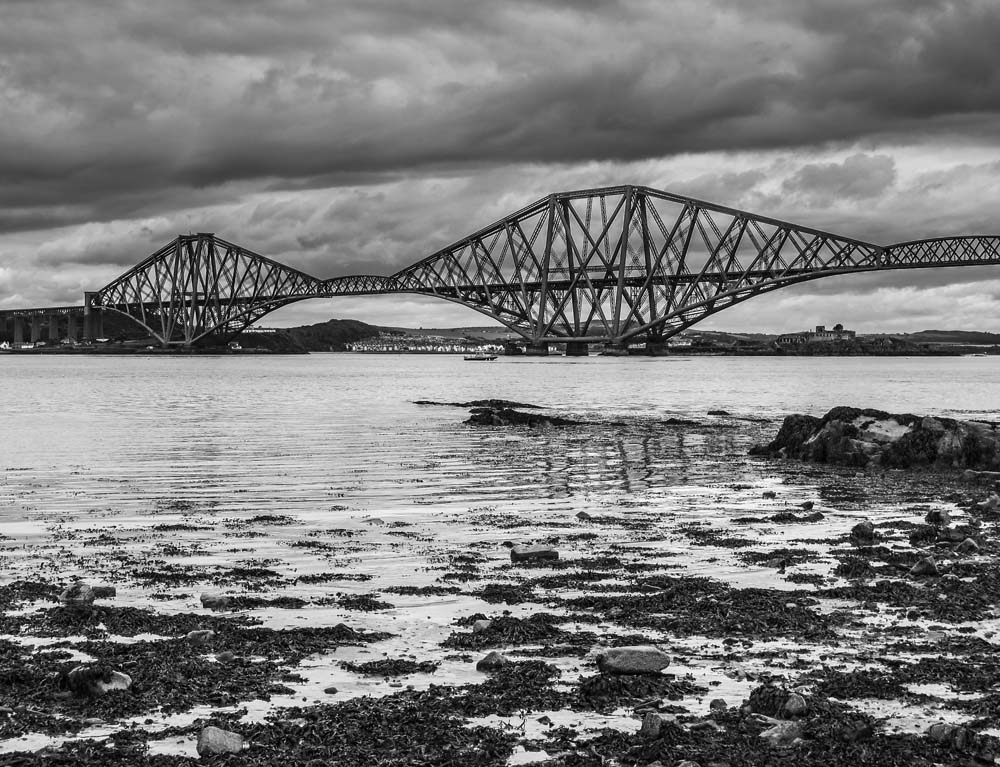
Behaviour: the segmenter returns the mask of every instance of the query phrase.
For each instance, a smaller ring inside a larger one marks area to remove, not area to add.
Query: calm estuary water
[[[0,511],[8,521],[36,512],[104,510],[148,512],[168,501],[196,502],[220,509],[328,511],[332,518],[342,506],[371,513],[420,505],[467,503],[512,498],[565,497],[604,490],[621,491],[682,483],[691,471],[742,458],[750,442],[772,433],[777,425],[735,419],[729,428],[693,434],[648,423],[671,416],[711,422],[707,410],[724,409],[736,417],[778,420],[790,411],[820,414],[839,404],[962,417],[996,418],[999,358],[825,358],[803,359],[721,357],[537,359],[501,358],[491,363],[469,363],[456,356],[317,354],[307,356],[147,357],[0,357],[0,376],[6,396],[2,417]],[[414,400],[459,401],[492,397],[512,399],[587,417],[624,421],[627,425],[610,429],[556,430],[542,436],[465,427],[463,408],[416,406]]]

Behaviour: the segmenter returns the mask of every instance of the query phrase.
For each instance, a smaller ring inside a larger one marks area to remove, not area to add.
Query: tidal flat
[[[0,763],[23,765],[422,765],[755,765],[790,762],[807,765],[992,763],[1000,730],[997,595],[1000,591],[999,520],[989,485],[926,472],[864,471],[750,457],[749,446],[775,434],[777,420],[725,413],[669,420],[625,417],[560,426],[467,426],[462,408],[434,408],[436,423],[477,439],[476,464],[506,477],[504,489],[487,503],[470,504],[462,492],[427,494],[410,474],[411,504],[374,504],[349,485],[330,492],[334,505],[275,498],[265,507],[248,499],[205,496],[191,486],[124,504],[38,509],[6,524],[0,546],[4,576],[0,590]],[[604,672],[598,662],[611,648],[650,646],[670,657],[666,667],[653,673]],[[80,666],[126,674],[131,685],[99,694],[69,690],[65,676]],[[198,756],[198,737],[208,725],[240,736],[236,753]],[[67,603],[64,591],[76,583],[114,588],[84,604]],[[42,486],[10,480],[7,500],[29,508]],[[938,535],[945,526],[977,541],[974,552]],[[532,544],[559,556],[512,558],[512,547]],[[611,452],[618,449],[615,487],[602,484]],[[910,574],[914,564],[933,556],[936,573]],[[492,651],[502,656],[490,670],[476,668]],[[851,532],[867,519],[873,524],[866,539]],[[537,466],[541,456],[564,466]]]

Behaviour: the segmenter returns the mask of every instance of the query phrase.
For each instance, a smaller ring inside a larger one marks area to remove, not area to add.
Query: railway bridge
[[[650,349],[709,316],[761,294],[806,281],[836,275],[889,270],[1000,264],[1000,235],[970,235],[934,238],[880,245],[647,187],[621,186],[552,194],[388,276],[360,275],[320,279],[208,233],[181,235],[100,289],[85,294],[83,306],[0,311],[0,333],[12,322],[15,343],[30,329],[31,339],[68,337],[98,337],[103,316],[112,313],[130,318],[162,346],[191,346],[209,337],[233,337],[281,306],[310,298],[397,293],[432,296],[468,306],[507,326],[522,338],[528,353],[545,354],[550,343],[566,343],[568,354],[585,354],[589,344],[602,344],[606,353],[624,353],[629,343],[645,342]]]

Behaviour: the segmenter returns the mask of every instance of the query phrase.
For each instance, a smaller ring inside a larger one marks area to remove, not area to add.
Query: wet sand
[[[723,418],[664,428],[690,448],[677,461],[682,480],[670,484],[638,483],[632,493],[581,495],[565,505],[422,503],[376,515],[353,507],[348,493],[332,526],[328,510],[218,509],[181,497],[158,499],[145,514],[109,509],[39,514],[3,528],[0,643],[0,764],[285,764],[676,765],[687,759],[702,765],[958,763],[992,757],[997,718],[997,519],[969,508],[989,490],[948,477],[898,472],[879,474],[745,458],[745,446],[775,426]],[[655,644],[672,657],[662,674],[621,676],[599,673],[594,659],[606,647]],[[132,688],[92,698],[61,690],[58,676],[85,662],[120,670],[132,677]],[[969,524],[981,550],[965,556],[923,534],[927,514],[944,510],[954,527]],[[208,723],[243,734],[249,745],[240,755],[198,759],[196,735]],[[557,440],[585,449],[595,427],[495,431],[496,440]],[[59,604],[58,595],[75,580],[115,586],[116,594],[81,610]],[[512,564],[509,544],[540,543],[559,551],[556,561]],[[798,740],[773,744],[759,734],[774,725],[768,718],[796,723]],[[851,527],[868,517],[878,538],[863,547],[850,540]],[[497,672],[477,672],[476,663],[493,649],[511,661]],[[907,576],[909,568],[928,553],[936,558],[938,576]],[[705,453],[724,430],[740,458]],[[202,594],[229,596],[225,609],[203,607]],[[785,708],[791,694],[800,695],[807,709],[792,716]],[[966,727],[927,735],[929,726],[943,722]],[[199,629],[215,633],[199,642],[187,636]]]

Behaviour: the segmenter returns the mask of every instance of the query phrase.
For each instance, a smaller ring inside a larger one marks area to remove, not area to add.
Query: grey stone
[[[204,630],[194,630],[189,632],[186,636],[186,640],[193,644],[203,644],[208,642],[215,636],[215,632],[211,630],[206,629]]]
[[[472,625],[472,631],[474,634],[483,632],[489,629],[492,624],[492,620],[485,619],[481,619],[475,621]]]
[[[585,511],[581,511],[576,514],[576,518],[582,521],[589,521],[593,519],[592,515],[591,515]]]
[[[596,659],[599,670],[603,673],[620,675],[641,674],[653,674],[658,673],[670,664],[670,657],[660,649],[650,645],[611,648],[598,655]]]
[[[814,505],[814,501],[806,501],[802,503],[801,502],[800,507],[804,510],[809,511],[813,509]]]
[[[481,672],[494,671],[508,664],[509,660],[497,651],[492,651],[476,663],[476,670]]]
[[[215,659],[219,662],[228,663],[236,660],[236,656],[234,652],[228,650],[217,654]]]
[[[937,723],[930,726],[927,732],[928,737],[935,741],[940,743],[949,742],[953,734],[959,728],[955,725],[942,723]]]
[[[206,726],[199,733],[196,750],[200,756],[205,756],[229,753],[239,753],[243,750],[245,743],[243,736],[238,733],[228,731],[212,726]]]
[[[720,698],[716,698],[711,701],[709,705],[710,711],[724,711],[728,709],[728,705],[725,700]]]
[[[877,534],[871,520],[865,520],[854,525],[851,530],[850,535],[850,541],[857,546],[869,546],[874,544],[877,539]]]
[[[333,695],[338,693],[338,689],[334,686],[328,686],[322,691],[326,694]]]
[[[548,546],[540,545],[517,545],[510,549],[510,555],[511,561],[515,563],[519,562],[551,560],[558,560],[559,556],[558,551]]]
[[[116,587],[107,585],[99,585],[91,587],[95,598],[114,598],[117,594]]]
[[[913,577],[928,576],[937,576],[939,572],[935,561],[931,555],[920,560],[909,570],[908,574]]]
[[[791,693],[787,699],[784,706],[784,710],[787,715],[794,717],[803,716],[808,710],[808,705],[804,697],[796,693]]]
[[[200,595],[200,600],[203,607],[213,610],[224,610],[228,608],[232,599],[228,596],[217,594],[206,594]]]
[[[650,712],[646,714],[643,719],[639,734],[640,737],[651,740],[659,736],[663,721],[659,714]]]
[[[783,747],[791,744],[803,735],[803,728],[800,722],[794,721],[780,722],[761,733],[760,737],[767,741],[773,747]]]
[[[942,576],[938,582],[941,587],[946,590],[953,590],[960,587],[963,581],[958,576],[949,573]]]
[[[925,517],[925,522],[938,528],[943,528],[949,525],[951,521],[950,515],[946,510],[940,509],[935,509],[928,512]]]
[[[89,607],[93,604],[96,596],[92,587],[82,581],[71,585],[62,592],[59,597],[59,601],[68,607],[76,608]]]
[[[762,499],[775,499],[777,494],[773,491],[768,490],[762,493]]]
[[[980,548],[976,541],[971,538],[967,538],[958,544],[955,548],[956,553],[964,555],[969,555],[979,553]]]
[[[119,671],[112,671],[109,678],[102,680],[96,680],[95,687],[99,695],[116,690],[126,690],[130,688],[132,684],[132,680],[129,675]]]

